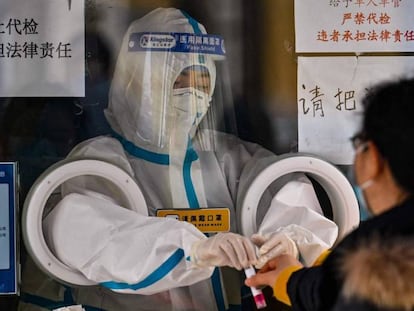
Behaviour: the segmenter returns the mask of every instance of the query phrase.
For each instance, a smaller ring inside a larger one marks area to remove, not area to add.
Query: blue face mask
[[[356,183],[355,174],[353,168],[352,168],[350,173],[349,175],[349,179],[354,191],[359,204],[360,218],[362,221],[371,218],[373,215],[367,205],[363,191],[363,189],[364,189],[372,184],[372,181],[369,181],[360,186]]]
[[[361,188],[362,187],[356,186],[354,184],[353,188],[357,198],[359,204],[360,218],[363,221],[372,217],[373,216],[368,207],[365,199],[363,191]]]

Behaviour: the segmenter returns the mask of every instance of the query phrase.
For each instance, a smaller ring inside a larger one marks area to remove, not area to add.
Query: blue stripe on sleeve
[[[184,257],[184,250],[180,248],[175,251],[168,259],[149,275],[145,279],[140,282],[135,284],[131,284],[111,281],[100,283],[101,285],[110,289],[115,290],[129,289],[136,290],[150,286],[160,280],[165,276],[173,269],[175,268]]]

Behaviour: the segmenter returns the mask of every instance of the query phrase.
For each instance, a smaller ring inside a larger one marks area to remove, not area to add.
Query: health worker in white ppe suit
[[[149,216],[142,215],[122,207],[122,197],[108,182],[91,176],[76,177],[62,185],[63,198],[44,220],[46,240],[57,257],[67,265],[82,272],[87,278],[101,285],[72,289],[73,302],[94,310],[240,310],[241,269],[253,264],[260,266],[273,256],[287,252],[301,257],[305,263],[312,264],[322,251],[332,246],[337,236],[337,226],[323,215],[311,183],[303,174],[293,174],[285,178],[276,193],[272,193],[267,208],[258,210],[262,213],[260,230],[253,238],[240,236],[236,223],[236,202],[239,193],[260,163],[276,156],[258,145],[242,141],[234,136],[201,127],[200,123],[214,104],[213,95],[216,82],[216,60],[224,58],[223,40],[218,36],[208,35],[204,27],[181,10],[160,8],[133,22],[124,37],[117,62],[110,92],[110,100],[106,116],[114,132],[113,136],[97,137],[81,143],[70,153],[69,158],[87,158],[100,159],[117,165],[133,176],[144,194]],[[194,210],[200,208],[228,208],[230,215],[230,232],[206,234],[189,222],[163,217],[154,217],[159,209],[183,209]]]

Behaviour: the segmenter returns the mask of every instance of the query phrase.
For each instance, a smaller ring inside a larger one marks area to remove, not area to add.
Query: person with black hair
[[[362,191],[372,217],[364,222],[340,242],[319,266],[303,267],[297,259],[285,254],[273,259],[264,266],[257,275],[246,280],[246,285],[251,286],[268,285],[273,287],[275,297],[291,306],[293,310],[395,310],[413,310],[414,300],[407,297],[414,297],[409,277],[413,272],[414,266],[405,264],[404,257],[406,252],[401,252],[401,242],[410,247],[405,241],[412,240],[414,233],[414,150],[413,146],[414,126],[412,119],[414,112],[414,78],[404,78],[397,81],[381,83],[371,89],[362,101],[365,108],[361,130],[351,138],[355,149],[354,170],[356,181]],[[394,257],[387,260],[377,261],[377,273],[354,273],[364,267],[372,267],[372,263],[367,261],[380,258],[379,254],[388,254]],[[394,297],[390,299],[378,299],[378,288],[389,289],[390,285],[384,286],[388,282],[393,282],[393,296],[388,292],[384,292],[382,297]],[[390,269],[395,272],[394,281],[384,275],[384,279],[378,278],[378,271],[389,273]],[[376,248],[367,256],[363,249]],[[402,267],[406,270],[405,274],[398,273]],[[348,284],[360,284],[358,287]]]

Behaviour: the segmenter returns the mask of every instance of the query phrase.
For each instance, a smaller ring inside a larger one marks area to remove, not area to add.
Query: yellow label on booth
[[[161,209],[157,210],[156,217],[164,217],[171,218],[182,221],[187,221],[195,226],[204,233],[226,232],[230,231],[230,210],[227,208],[201,208],[197,209]]]

